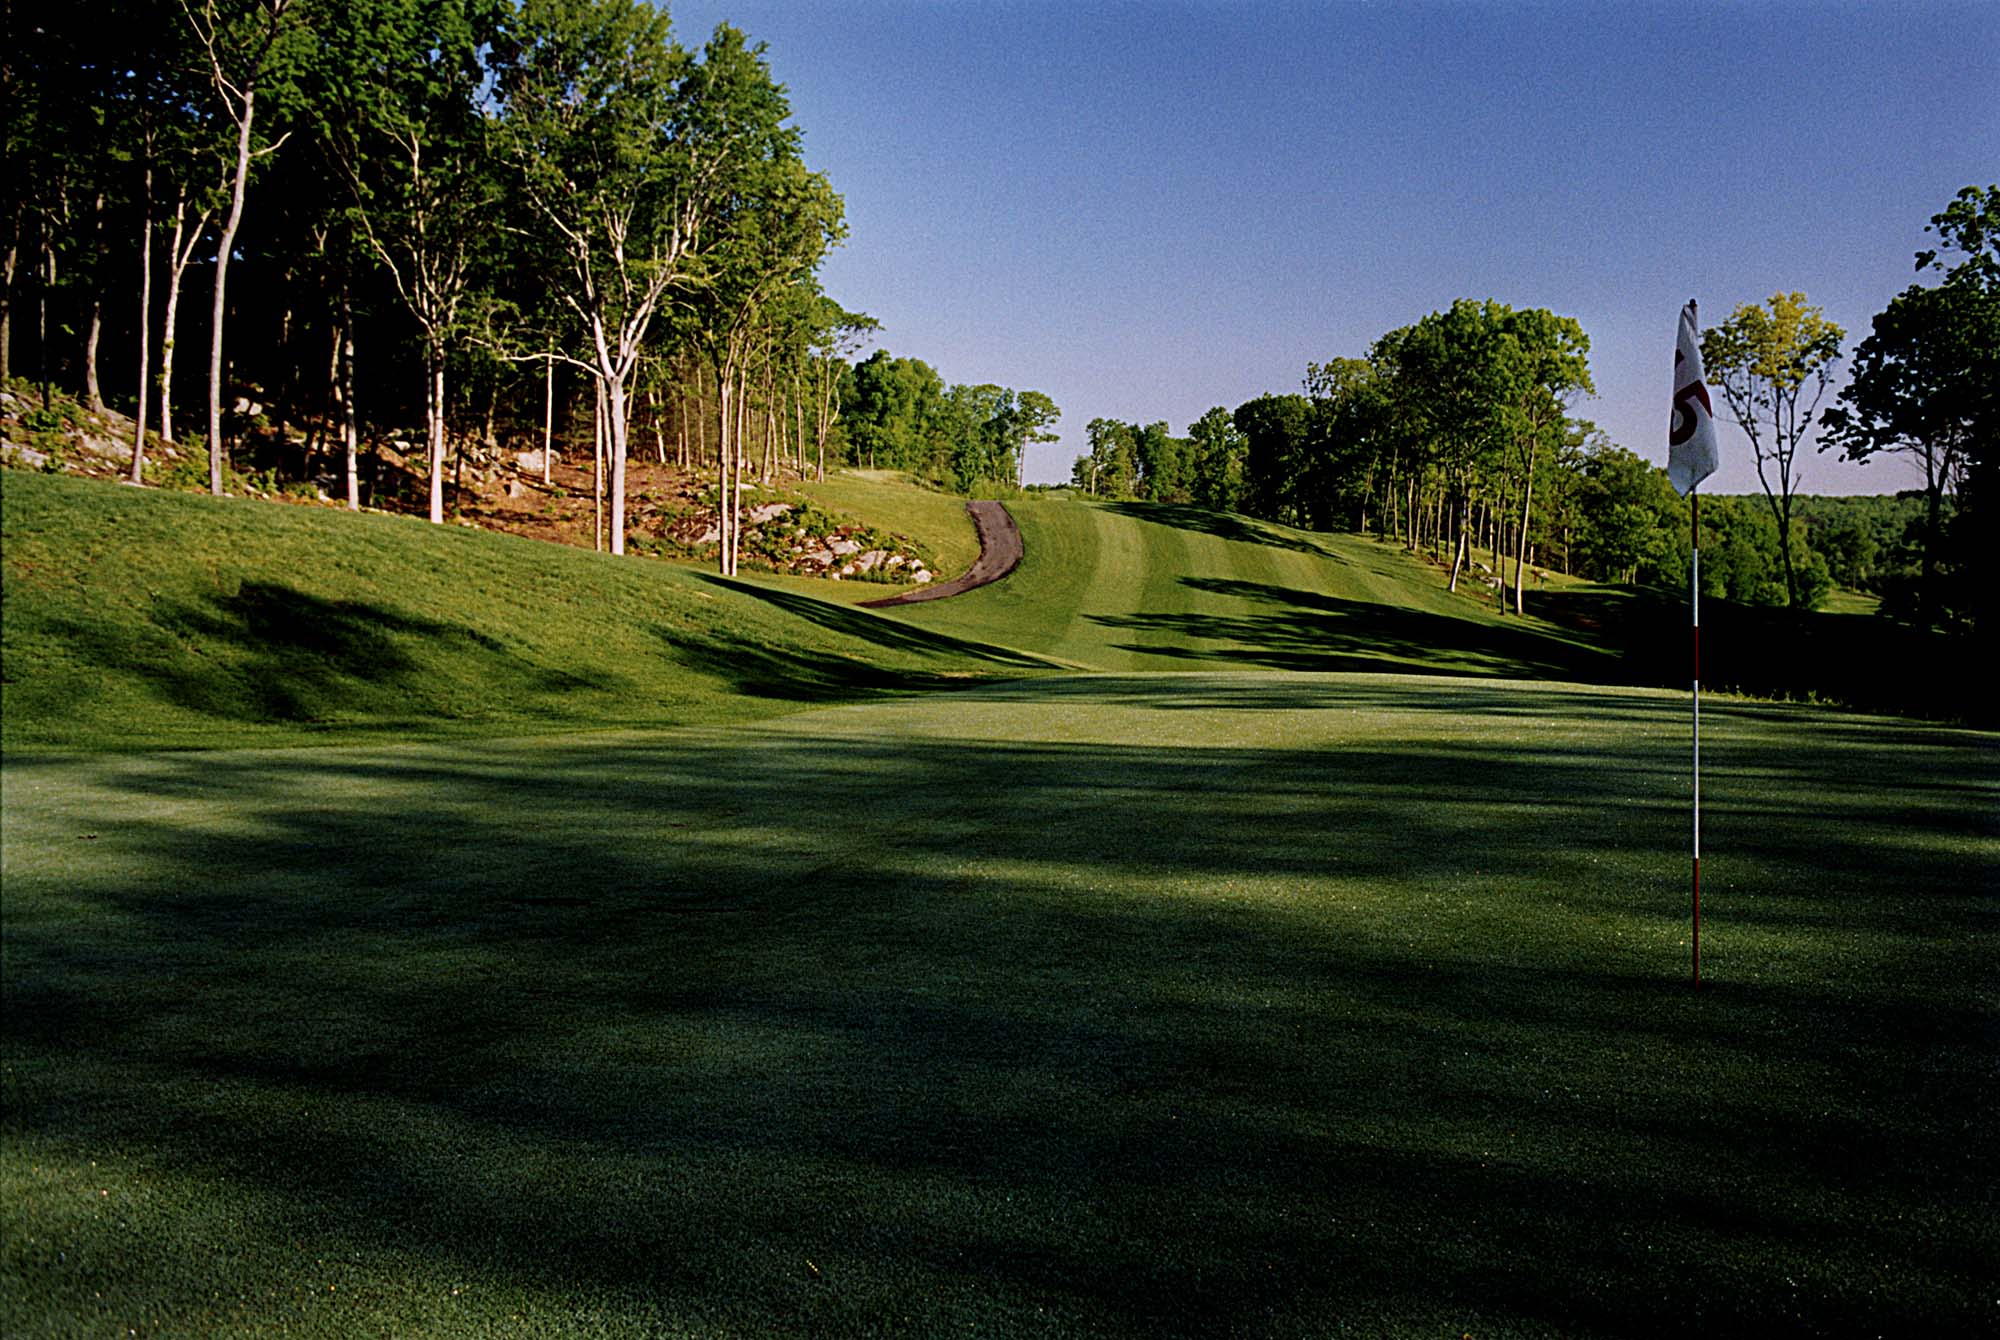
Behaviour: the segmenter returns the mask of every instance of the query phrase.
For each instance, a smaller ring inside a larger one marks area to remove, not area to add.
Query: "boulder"
[[[859,552],[861,548],[859,542],[843,537],[832,540],[828,545],[834,555],[845,556]]]
[[[753,507],[747,514],[747,520],[754,525],[763,525],[775,518],[793,510],[791,503],[775,502]]]

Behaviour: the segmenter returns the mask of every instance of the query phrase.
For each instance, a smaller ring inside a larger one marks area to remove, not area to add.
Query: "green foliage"
[[[1935,249],[1918,252],[1917,268],[1946,271],[1942,284],[1910,286],[1872,319],[1872,333],[1855,349],[1853,377],[1826,418],[1828,446],[1838,446],[1849,459],[1866,460],[1885,451],[1915,458],[1924,470],[1927,509],[1916,541],[1920,566],[1914,583],[1901,587],[1894,605],[1907,616],[1926,622],[1970,623],[1988,594],[1991,546],[1982,535],[1967,543],[1949,543],[1947,529],[1960,482],[1991,469],[2000,435],[2000,229],[2000,187],[1966,188],[1928,227],[1963,255],[1948,271]]]
[[[1750,442],[1758,476],[1770,503],[1776,528],[1788,602],[1809,608],[1812,577],[1793,548],[1792,501],[1795,492],[1797,454],[1810,433],[1818,406],[1830,384],[1845,332],[1797,292],[1773,294],[1767,306],[1740,305],[1727,320],[1702,332],[1702,361],[1710,386],[1720,391],[1734,419]]]
[[[853,368],[852,391],[844,414],[853,463],[867,468],[906,471],[964,494],[994,486],[1018,487],[1024,454],[1030,443],[1056,440],[1052,429],[1061,411],[1044,392],[1016,390],[992,384],[946,386],[941,377],[921,359],[895,357],[880,348]]]

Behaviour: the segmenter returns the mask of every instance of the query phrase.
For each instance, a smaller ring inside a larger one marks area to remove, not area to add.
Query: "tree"
[[[708,228],[708,239],[696,256],[690,281],[698,286],[698,328],[715,364],[724,437],[718,471],[722,570],[735,572],[742,447],[731,411],[734,398],[742,395],[748,360],[763,334],[762,322],[773,301],[808,277],[828,250],[845,235],[842,202],[822,175],[808,171],[800,160],[798,132],[785,124],[790,112],[781,88],[772,81],[762,46],[750,47],[739,30],[719,25],[681,86],[676,130],[692,181],[686,189],[698,208],[689,220],[692,231]],[[613,509],[622,517],[622,461]]]
[[[824,480],[827,443],[841,409],[841,389],[845,381],[846,364],[881,324],[865,314],[847,312],[831,299],[820,294],[813,307],[810,359],[811,389],[815,414],[816,478]]]
[[[1061,410],[1046,393],[1026,389],[1015,396],[1012,413],[1008,426],[1008,442],[1013,469],[1012,481],[1018,488],[1024,480],[1025,458],[1028,449],[1032,444],[1057,442],[1060,435],[1052,430],[1061,417]]]
[[[1589,342],[1578,321],[1539,309],[1508,312],[1503,318],[1505,338],[1498,351],[1508,394],[1501,411],[1520,484],[1521,512],[1516,534],[1514,612],[1524,614],[1524,582],[1535,479],[1545,446],[1553,458],[1568,424],[1568,400],[1573,394],[1593,391],[1587,361]]]
[[[1855,350],[1853,376],[1823,420],[1827,431],[1821,450],[1838,446],[1848,459],[1865,461],[1883,452],[1912,455],[1924,469],[1926,509],[1921,548],[1918,618],[1932,623],[1945,609],[1938,575],[1944,547],[1944,505],[1971,459],[1991,456],[2000,425],[1996,405],[2000,384],[2000,258],[2000,187],[1967,188],[1929,225],[1966,257],[1935,286],[1911,285],[1872,320],[1872,332]],[[1945,270],[1934,249],[1917,253],[1917,269]]]
[[[1303,520],[1298,508],[1297,480],[1304,472],[1312,404],[1302,395],[1263,395],[1236,408],[1232,420],[1245,441],[1245,472],[1249,509],[1256,515],[1289,523]]]
[[[1720,388],[1736,422],[1750,440],[1757,471],[1777,528],[1788,604],[1798,608],[1803,593],[1793,543],[1792,513],[1798,449],[1810,434],[1817,407],[1831,381],[1844,331],[1797,292],[1773,294],[1766,309],[1755,304],[1740,305],[1725,322],[1703,333],[1702,361],[1711,385]]]
[[[494,39],[499,15],[489,0],[356,0],[321,12],[322,137],[350,190],[361,235],[392,281],[396,295],[418,326],[423,354],[429,517],[434,524],[444,521],[446,356],[471,285],[474,254],[489,232],[498,186],[488,155],[489,128],[478,104],[485,73],[478,53]]]
[[[630,0],[526,0],[493,47],[495,82],[502,115],[496,128],[543,245],[563,259],[553,278],[561,301],[582,328],[588,351],[578,362],[595,377],[607,401],[612,469],[612,553],[624,552],[624,473],[629,427],[629,387],[653,319],[698,241],[705,205],[722,165],[708,150],[672,132],[684,120],[677,93],[690,62],[672,38],[665,12]]]
[[[1244,501],[1246,440],[1225,408],[1218,406],[1210,409],[1188,428],[1188,437],[1191,443],[1190,494],[1195,505],[1220,511],[1240,511]]]
[[[1129,498],[1134,495],[1138,474],[1135,431],[1132,425],[1105,418],[1091,420],[1086,428],[1087,454],[1077,459],[1073,466],[1073,481],[1092,497]]]
[[[180,0],[187,20],[205,55],[213,93],[224,120],[235,132],[234,162],[229,177],[229,207],[217,242],[212,311],[208,393],[210,492],[220,497],[223,491],[222,387],[227,273],[242,219],[251,168],[256,159],[278,151],[284,139],[261,146],[256,143],[257,96],[282,77],[288,57],[287,39],[298,27],[289,17],[292,0],[256,0],[224,9],[216,0],[203,0],[198,14],[188,0]]]

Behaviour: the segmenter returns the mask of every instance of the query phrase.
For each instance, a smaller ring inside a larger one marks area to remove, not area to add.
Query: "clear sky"
[[[821,271],[830,296],[883,322],[880,345],[932,364],[946,380],[1045,390],[1063,410],[1062,441],[1030,452],[1029,481],[1066,480],[1091,418],[1168,422],[1177,435],[1208,408],[1299,388],[1307,362],[1364,354],[1374,338],[1464,296],[1575,316],[1589,335],[1597,396],[1576,406],[1621,445],[1664,464],[1673,336],[1680,304],[1697,297],[1705,325],[1777,291],[1802,291],[1858,343],[1874,313],[1911,281],[1926,222],[1964,185],[2000,182],[2000,3],[1403,3],[1150,0],[1119,4],[1028,0],[687,0],[669,6],[680,41],[694,47],[722,20],[767,44],[774,75],[788,87],[808,160],[845,197],[851,237]],[[1826,454],[1805,464],[1803,492],[1887,492],[1922,482],[1903,462],[1855,466]],[[1723,428],[1724,464],[1710,492],[1758,488],[1741,433]]]

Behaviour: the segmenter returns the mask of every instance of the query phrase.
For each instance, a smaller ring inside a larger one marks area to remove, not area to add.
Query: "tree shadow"
[[[1920,748],[1879,722],[1801,740],[1787,711],[1737,706],[1716,718],[1714,984],[1699,997],[1679,986],[1676,704],[1637,698],[1610,715],[1605,694],[1496,684],[1174,676],[1155,682],[1173,710],[1406,714],[1334,747],[1162,744],[1138,711],[1119,742],[1075,742],[1059,709],[1042,740],[920,738],[846,715],[808,734],[767,728],[408,748],[34,761],[9,796],[6,1007],[8,1140],[41,1162],[199,1184],[205,1199],[116,1207],[167,1227],[123,1236],[111,1219],[40,1224],[36,1244],[90,1269],[24,1256],[22,1289],[85,1310],[93,1290],[187,1328],[216,1306],[176,1284],[200,1277],[248,1324],[342,1330],[334,1302],[289,1315],[266,1292],[296,1278],[360,1301],[416,1280],[473,1279],[544,1324],[586,1317],[612,1329],[834,1335],[881,1326],[1070,1334],[1316,1334],[1334,1328],[1681,1335],[1675,1296],[1718,1331],[1837,1334],[1972,1326],[1986,1315],[1983,1206],[1995,1187],[1991,1026],[1976,983],[1990,979],[1994,756],[1980,739],[1939,731]],[[1146,680],[1095,676],[990,688],[991,703],[1139,702]],[[1484,703],[1477,729],[1422,725]]]
[[[79,658],[145,684],[163,701],[215,719],[255,723],[316,724],[339,720],[344,728],[395,732],[421,722],[480,716],[487,696],[541,700],[560,719],[565,694],[617,686],[614,678],[536,664],[475,627],[412,616],[370,602],[326,599],[278,582],[244,582],[236,591],[189,602],[155,600],[137,635],[109,623],[56,622],[51,629]],[[161,654],[165,643],[212,648],[213,673],[190,673],[184,661]],[[466,690],[459,702],[440,701],[433,660],[453,661],[456,673],[446,678]],[[364,725],[351,720],[359,713],[375,718]]]
[[[876,647],[931,656],[948,656],[1013,668],[1055,670],[1059,664],[1028,653],[930,631],[919,626],[862,612],[854,607],[816,599],[806,595],[713,574],[702,574],[703,580],[718,587],[772,605],[807,622]]]
[[[1864,710],[1990,725],[2000,722],[2000,708],[1988,688],[1989,668],[1980,664],[1971,640],[1878,619],[1749,606],[1719,598],[1702,598],[1701,676],[1705,687],[1760,696],[1835,703]],[[1633,587],[1537,591],[1528,596],[1530,613],[1596,641],[1622,659],[1626,683],[1681,686],[1690,682],[1693,657],[1691,615],[1686,597]]]
[[[1122,500],[1101,503],[1105,510],[1133,519],[1206,534],[1229,541],[1270,546],[1323,557],[1335,557],[1330,551],[1305,536],[1244,515],[1217,511],[1191,505]]]
[[[1299,589],[1233,579],[1191,577],[1180,579],[1189,588],[1261,608],[1266,612],[1237,615],[1204,612],[1088,616],[1099,625],[1168,637],[1169,645],[1126,644],[1126,649],[1192,662],[1231,663],[1296,671],[1379,671],[1425,674],[1550,677],[1591,683],[1616,679],[1618,664],[1597,650],[1530,628],[1499,626],[1409,608],[1339,598]]]

